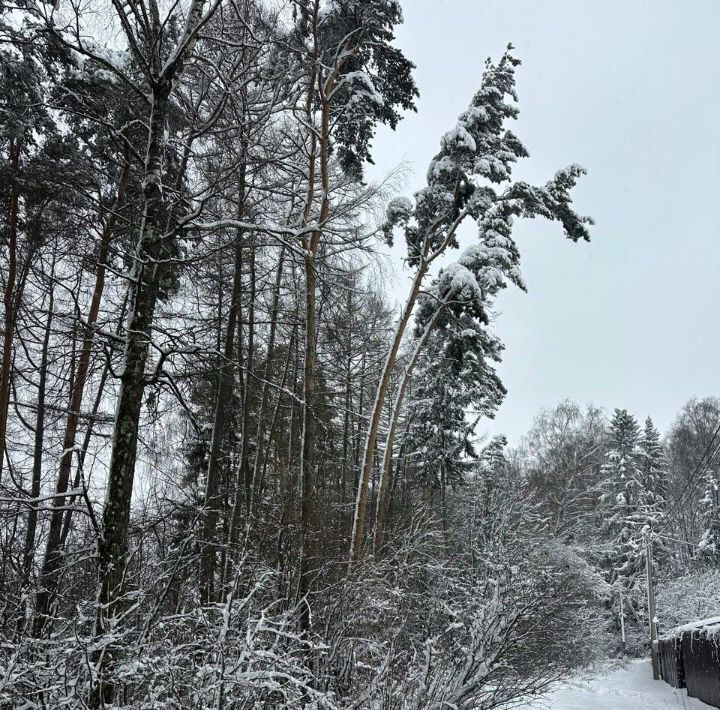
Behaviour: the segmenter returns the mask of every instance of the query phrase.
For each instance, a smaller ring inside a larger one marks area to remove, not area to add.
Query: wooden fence
[[[710,705],[720,708],[720,616],[681,627],[661,638],[659,644],[660,665],[663,679],[673,687],[686,688],[689,696],[694,697]]]

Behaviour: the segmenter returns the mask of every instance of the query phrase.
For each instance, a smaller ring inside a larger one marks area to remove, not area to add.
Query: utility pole
[[[657,625],[654,592],[652,552],[652,543],[651,536],[648,535],[646,543],[646,562],[647,584],[648,610],[650,634],[650,641],[653,676],[655,680],[660,680],[660,670],[658,650]]]
[[[626,639],[624,617],[624,607],[622,589],[620,589],[619,594],[620,618],[621,628],[622,644],[623,654],[626,650]]]

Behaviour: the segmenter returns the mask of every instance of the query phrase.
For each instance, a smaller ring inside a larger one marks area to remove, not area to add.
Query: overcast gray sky
[[[417,66],[415,76],[421,93],[417,114],[407,116],[395,132],[381,130],[375,143],[376,166],[369,175],[377,178],[407,159],[411,164],[407,193],[422,187],[427,163],[478,87],[485,57],[498,57],[510,41],[523,63],[518,72],[520,118],[513,127],[532,155],[515,174],[527,180],[544,181],[558,168],[577,161],[590,172],[576,191],[576,208],[597,219],[591,244],[575,244],[563,239],[558,225],[538,221],[518,223],[516,231],[528,293],[507,290],[500,299],[496,330],[507,346],[501,374],[509,393],[495,421],[482,423],[480,431],[505,432],[514,443],[529,428],[536,413],[566,398],[607,408],[626,407],[641,419],[650,414],[665,431],[684,402],[692,396],[720,395],[720,93],[720,0],[404,0],[405,24],[398,30],[398,43]],[[398,278],[394,296],[401,298],[406,279]],[[463,233],[464,245],[473,241],[472,227]]]

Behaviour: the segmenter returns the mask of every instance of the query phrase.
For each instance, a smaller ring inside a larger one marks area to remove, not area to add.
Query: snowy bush
[[[660,583],[657,592],[657,601],[658,617],[661,633],[669,631],[676,626],[720,615],[720,570],[714,569],[694,573]]]
[[[189,611],[155,617],[155,607],[148,603],[134,625],[127,625],[122,634],[109,633],[102,637],[94,636],[86,615],[78,614],[81,623],[74,622],[46,639],[29,639],[14,647],[7,645],[0,650],[0,707],[49,708],[85,708],[85,697],[102,697],[101,684],[111,682],[115,691],[114,705],[135,710],[215,710],[219,708],[259,707],[290,708],[299,706],[318,709],[336,707],[329,695],[315,689],[312,671],[305,659],[316,650],[314,644],[296,634],[297,609],[269,600],[267,595],[274,578],[267,572],[254,581],[245,575],[237,579],[235,587],[247,590],[241,598],[229,593],[224,604],[192,607]],[[103,678],[97,674],[101,656],[114,655],[113,661],[105,664]]]

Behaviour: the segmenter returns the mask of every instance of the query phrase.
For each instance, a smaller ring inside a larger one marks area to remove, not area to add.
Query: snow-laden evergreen
[[[616,409],[610,423],[609,446],[603,471],[607,491],[604,495],[607,508],[605,525],[613,538],[610,562],[612,579],[620,578],[620,583],[628,588],[637,582],[644,560],[646,539],[649,529],[645,508],[648,494],[641,469],[640,429],[634,416],[624,409]]]
[[[720,478],[719,469],[716,465],[708,468],[703,477],[704,488],[702,497],[700,501],[703,530],[699,545],[702,554],[715,564],[720,558]]]

